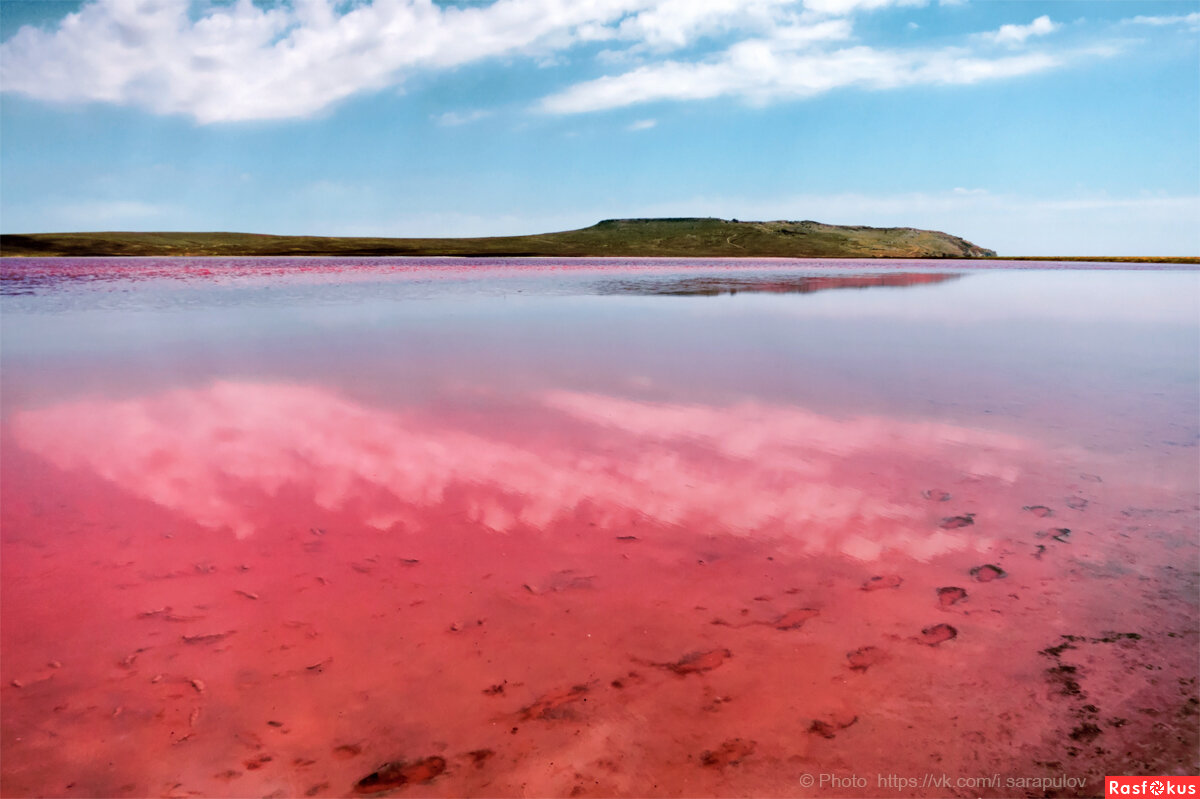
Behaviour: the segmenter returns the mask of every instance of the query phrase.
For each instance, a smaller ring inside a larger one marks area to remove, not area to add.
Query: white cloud
[[[743,95],[755,101],[803,97],[850,85],[884,88],[927,82],[963,83],[1047,68],[1056,62],[1048,56],[985,60],[964,51],[905,53],[857,47],[821,54],[802,54],[813,43],[850,39],[853,31],[849,15],[890,6],[924,6],[929,0],[497,0],[486,5],[440,6],[429,0],[301,0],[268,4],[245,0],[90,0],[51,31],[26,26],[0,46],[0,84],[5,90],[57,102],[105,102],[141,107],[157,113],[189,115],[202,123],[311,116],[354,94],[396,87],[415,72],[442,70],[494,57],[526,56],[543,65],[558,65],[563,51],[582,43],[612,42],[600,62],[635,59],[693,45],[703,37],[736,35],[735,45],[702,62],[657,61],[622,75],[582,84],[544,101],[543,108],[556,112],[609,108],[657,99]],[[1055,27],[1044,16],[1029,26],[1006,26],[994,34],[998,41],[1017,41]],[[434,118],[442,125],[456,125],[482,118],[483,112],[450,112]]]
[[[579,42],[615,36],[617,22],[658,5],[654,0],[501,0],[482,7],[438,7],[430,0],[377,0],[348,7],[325,0],[304,0],[263,8],[248,0],[202,7],[194,16],[191,0],[92,0],[50,32],[26,26],[0,47],[0,81],[5,89],[52,101],[98,101],[140,106],[159,113],[187,113],[202,123],[309,116],[354,93],[396,85],[410,72],[421,69],[442,69],[501,55],[567,47]]]
[[[739,29],[755,28],[767,30],[778,21],[780,13],[787,7],[796,5],[794,0],[661,0],[652,6],[623,20],[615,33],[622,38],[642,42],[652,49],[659,49],[683,47],[700,35],[722,32],[735,27]]]
[[[657,121],[654,119],[642,119],[629,124],[626,129],[630,131],[639,131],[651,129],[657,125]]]
[[[1026,25],[1010,24],[1002,25],[997,31],[979,35],[983,38],[998,44],[1013,46],[1023,44],[1029,37],[1046,35],[1061,27],[1058,23],[1053,22],[1048,16],[1043,15]]]
[[[1139,24],[1157,26],[1184,25],[1193,30],[1200,30],[1200,12],[1194,12],[1186,15],[1158,16],[1137,16],[1123,21],[1130,24]]]
[[[441,70],[500,56],[527,56],[543,66],[561,65],[560,52],[582,43],[612,41],[618,53],[662,52],[689,46],[706,36],[793,30],[796,15],[839,15],[887,5],[925,3],[921,0],[499,0],[484,5],[440,6],[429,0],[297,0],[267,4],[244,0],[90,0],[51,31],[26,26],[0,46],[0,84],[6,90],[56,102],[105,102],[142,107],[156,113],[189,115],[202,123],[310,116],[353,94],[398,86],[414,72]]]
[[[993,58],[981,57],[961,48],[919,51],[882,50],[862,45],[829,50],[811,50],[811,44],[848,38],[851,30],[847,20],[833,20],[813,25],[794,25],[777,30],[768,38],[742,40],[712,58],[697,62],[664,61],[639,67],[625,73],[581,83],[543,99],[541,110],[557,114],[588,112],[667,100],[699,100],[738,95],[754,103],[803,98],[850,86],[881,89],[923,84],[965,84],[1026,74],[1052,68],[1062,63],[1058,57],[1039,53]]]

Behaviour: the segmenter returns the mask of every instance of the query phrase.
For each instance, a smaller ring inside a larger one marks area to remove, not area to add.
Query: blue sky
[[[225,230],[290,234],[432,236],[517,234],[576,228],[613,216],[695,216],[908,226],[946,230],[1005,254],[1200,255],[1200,0],[563,0],[508,0],[438,3],[418,0],[0,0],[0,229],[7,233],[77,230]]]

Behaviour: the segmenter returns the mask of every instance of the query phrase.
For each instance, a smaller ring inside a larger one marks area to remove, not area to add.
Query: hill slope
[[[967,258],[992,256],[996,254],[949,234],[908,228],[843,227],[808,221],[739,222],[708,218],[608,220],[580,230],[511,237],[420,239],[282,236],[230,233],[67,233],[0,236],[0,256],[214,256],[269,255],[386,256],[417,255],[578,257],[582,256],[769,257],[858,257]]]

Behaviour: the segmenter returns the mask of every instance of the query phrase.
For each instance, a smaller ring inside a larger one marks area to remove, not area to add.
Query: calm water
[[[0,786],[5,796],[338,796],[386,792],[407,796],[1088,796],[1102,793],[1102,775],[1194,773],[1199,768],[1200,272],[908,262],[343,259],[3,259],[2,328]]]

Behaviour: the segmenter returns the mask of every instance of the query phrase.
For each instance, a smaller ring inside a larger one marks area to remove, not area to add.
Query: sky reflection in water
[[[810,551],[833,550],[870,560],[888,546],[922,558],[981,542],[950,535],[930,524],[922,507],[880,491],[880,475],[927,471],[930,464],[949,460],[976,477],[1011,482],[1035,445],[1018,437],[934,422],[908,423],[873,417],[838,419],[788,407],[751,402],[729,407],[646,402],[605,395],[561,391],[531,398],[522,412],[533,419],[556,413],[569,428],[561,438],[537,439],[527,444],[463,430],[423,412],[378,410],[318,387],[223,382],[210,387],[124,401],[80,401],[17,414],[11,422],[15,443],[66,470],[85,469],[202,525],[251,534],[256,526],[242,503],[247,488],[271,496],[285,483],[301,487],[324,509],[353,510],[370,526],[418,528],[429,506],[446,505],[492,531],[506,531],[518,525],[540,530],[591,503],[605,529],[638,514],[659,524],[708,527],[742,535],[760,531],[796,538]]]

